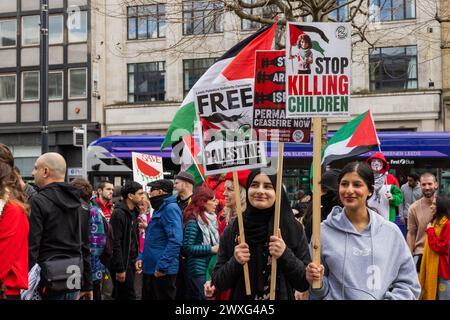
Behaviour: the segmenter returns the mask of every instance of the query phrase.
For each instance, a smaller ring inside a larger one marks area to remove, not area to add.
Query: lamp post
[[[40,10],[41,8],[40,17],[40,105],[41,127],[41,150],[42,154],[43,154],[49,151],[48,134],[49,136],[48,125],[48,75],[49,67],[48,46],[49,42],[48,35],[49,37],[48,30],[49,23],[48,10],[48,0],[40,0]]]

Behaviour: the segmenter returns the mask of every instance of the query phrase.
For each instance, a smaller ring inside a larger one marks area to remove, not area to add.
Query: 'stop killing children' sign
[[[349,116],[351,63],[351,25],[347,23],[288,23],[286,42],[286,65],[287,85],[286,89],[287,101],[287,118],[310,117]]]

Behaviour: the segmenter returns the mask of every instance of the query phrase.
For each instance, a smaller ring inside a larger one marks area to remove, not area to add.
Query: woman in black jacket
[[[271,259],[273,255],[277,260],[276,298],[281,300],[294,299],[294,290],[306,291],[309,287],[305,277],[305,268],[311,260],[305,235],[302,227],[296,220],[290,207],[288,198],[282,187],[281,201],[280,222],[281,237],[272,236],[275,205],[275,197],[276,179],[275,175],[270,176],[258,170],[250,173],[247,183],[247,208],[243,214],[245,238],[246,243],[239,243],[238,237],[239,233],[237,219],[228,225],[220,240],[217,264],[212,275],[212,283],[218,291],[224,291],[231,288],[230,300],[254,299],[265,300],[269,299],[271,266]],[[251,289],[251,296],[246,296],[243,269],[243,265],[248,261]]]

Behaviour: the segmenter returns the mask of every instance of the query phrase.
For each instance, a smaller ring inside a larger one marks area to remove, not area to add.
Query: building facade
[[[139,1],[135,2],[118,0],[106,1],[96,1],[99,10],[92,12],[97,40],[93,47],[100,57],[97,75],[102,98],[96,101],[99,110],[103,111],[104,134],[164,133],[190,87],[214,60],[240,40],[252,33],[258,25],[249,21],[242,21],[231,12],[214,15],[215,8],[211,1],[161,1],[156,4],[152,1]],[[363,7],[369,12],[368,16],[357,16],[357,23],[368,25],[365,35],[373,47],[366,42],[354,44],[353,52],[351,114],[356,115],[370,108],[374,116],[378,130],[441,131],[444,127],[444,108],[442,98],[443,81],[441,39],[441,24],[432,17],[434,7],[429,0],[410,0],[392,1],[368,0]],[[329,119],[329,130],[336,130],[349,119]],[[349,13],[345,7],[332,14],[332,19],[343,20]]]
[[[36,159],[41,153],[40,71],[40,0],[11,0],[0,2],[0,142],[10,146],[16,159],[16,163],[25,178],[31,178],[31,173]],[[73,127],[88,124],[88,142],[100,137],[100,128],[92,111],[91,100],[91,85],[90,26],[90,8],[87,0],[49,0],[49,72],[48,76],[49,108],[49,150],[61,153],[66,159],[69,168],[81,168],[81,148],[73,146]]]

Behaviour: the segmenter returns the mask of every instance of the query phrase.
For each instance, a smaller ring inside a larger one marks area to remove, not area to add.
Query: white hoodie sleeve
[[[391,285],[391,289],[384,295],[384,300],[418,300],[421,290],[415,264],[414,263],[412,256],[402,235],[398,229],[397,237],[398,239],[397,244],[398,256],[397,262],[399,266],[397,276]]]

